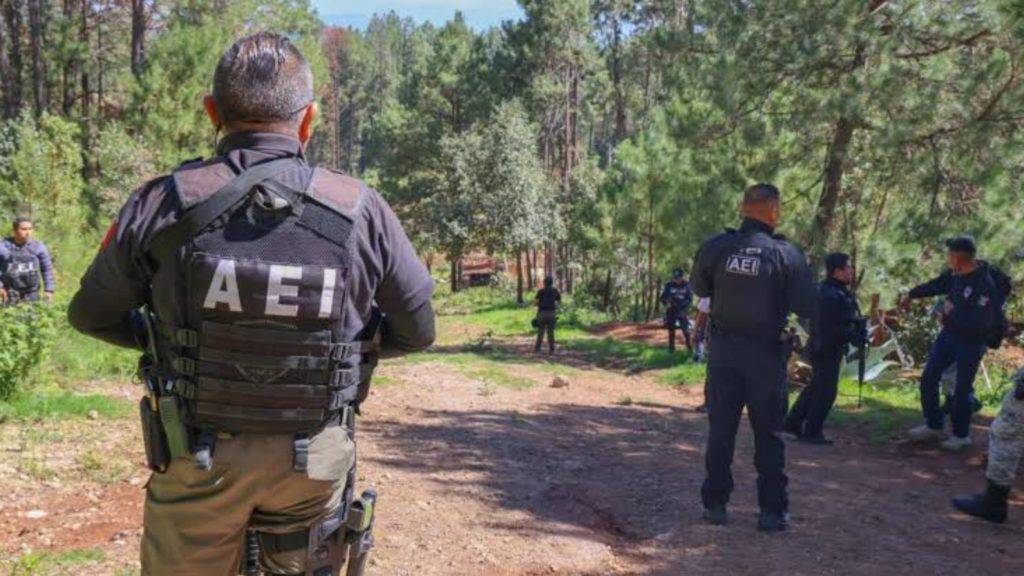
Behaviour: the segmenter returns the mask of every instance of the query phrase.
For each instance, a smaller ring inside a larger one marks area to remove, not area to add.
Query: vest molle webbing
[[[323,427],[356,399],[360,356],[370,343],[339,341],[350,263],[354,211],[360,190],[322,191],[322,183],[355,182],[337,174],[326,178],[294,156],[255,165],[233,177],[225,176],[226,163],[202,163],[175,173],[175,189],[184,211],[181,220],[156,236],[151,251],[161,266],[173,266],[180,281],[172,308],[160,316],[161,364],[175,394],[185,399],[185,422],[197,429],[218,431],[309,434]]]

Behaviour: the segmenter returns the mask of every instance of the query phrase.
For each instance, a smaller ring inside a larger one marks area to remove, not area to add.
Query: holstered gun
[[[140,402],[140,415],[145,453],[148,467],[156,474],[165,472],[171,460],[171,451],[160,413],[162,384],[157,372],[157,357],[153,316],[146,308],[139,308],[131,312],[129,320],[136,342],[143,352],[139,360],[137,374],[145,389],[145,396]]]
[[[369,558],[369,554],[374,544],[373,532],[377,495],[374,490],[366,490],[359,499],[353,502],[349,511],[346,539],[349,551],[346,572],[346,576],[364,576]]]

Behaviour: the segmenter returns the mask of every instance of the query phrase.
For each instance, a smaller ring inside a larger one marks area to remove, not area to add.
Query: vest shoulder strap
[[[212,194],[204,197],[196,195],[194,187],[188,187],[189,182],[179,180],[179,176],[185,175],[186,179],[191,171],[186,170],[175,173],[175,185],[182,203],[182,212],[179,221],[159,233],[154,239],[151,245],[151,251],[158,261],[164,262],[177,250],[219,217],[229,211],[250,194],[251,190],[264,181],[290,170],[304,168],[303,164],[294,157],[286,157],[255,165],[229,179]],[[194,200],[190,203],[186,203],[186,199]],[[211,181],[205,180],[206,185]]]
[[[215,158],[204,160],[202,158],[185,162],[174,171],[172,175],[173,185],[172,189],[178,200],[182,210],[186,210],[203,201],[222,186],[236,176],[235,172],[223,158]]]
[[[351,220],[355,220],[362,205],[365,194],[365,184],[358,180],[342,173],[318,167],[314,171],[311,184],[307,193],[311,199]]]

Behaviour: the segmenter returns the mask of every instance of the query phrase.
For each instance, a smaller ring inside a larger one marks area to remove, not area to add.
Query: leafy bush
[[[900,342],[914,360],[916,364],[923,367],[929,351],[941,328],[939,320],[930,313],[931,308],[915,306],[901,318],[899,337]]]
[[[8,400],[25,383],[30,372],[41,363],[56,333],[57,320],[59,313],[58,309],[40,304],[32,304],[0,309],[0,400]]]

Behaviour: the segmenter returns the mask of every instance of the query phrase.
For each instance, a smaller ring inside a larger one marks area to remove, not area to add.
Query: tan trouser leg
[[[191,459],[176,459],[165,474],[153,474],[147,490],[142,545],[142,575],[147,576],[236,576],[241,557],[245,530],[250,521],[261,531],[280,534],[303,530],[340,504],[346,474],[354,463],[355,447],[341,428],[331,428],[310,440],[308,474],[293,470],[293,441],[290,435],[245,435],[218,439],[214,454],[214,465],[211,471],[196,470]],[[294,554],[285,554],[281,573],[304,573],[304,560]]]

